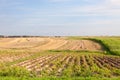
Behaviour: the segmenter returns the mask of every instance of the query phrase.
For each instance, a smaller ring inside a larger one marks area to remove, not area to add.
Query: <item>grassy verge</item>
[[[37,77],[33,78],[27,77],[0,77],[0,80],[120,80],[120,76],[119,78],[103,78],[89,77],[85,77],[87,78],[83,77],[41,77],[43,78]]]
[[[112,55],[116,55],[120,56],[120,37],[101,37],[103,38],[99,37],[101,38],[96,38],[88,39],[96,42],[97,42],[102,45],[107,52],[107,53]]]

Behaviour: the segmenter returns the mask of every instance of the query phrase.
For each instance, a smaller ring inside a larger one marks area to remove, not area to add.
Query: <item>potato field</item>
[[[25,78],[29,78],[31,80],[43,80],[41,79],[48,80],[52,80],[50,79],[59,80],[68,80],[70,79],[75,80],[79,80],[83,79],[84,80],[88,79],[93,80],[98,79],[102,80],[103,79],[108,79],[119,80],[120,78],[120,55],[119,57],[120,51],[120,46],[119,48],[120,42],[120,37],[62,37],[58,38],[54,37],[46,37],[44,38],[38,37],[36,38],[1,38],[0,41],[0,80],[9,80],[11,77],[11,80],[17,79],[24,80],[28,80]]]

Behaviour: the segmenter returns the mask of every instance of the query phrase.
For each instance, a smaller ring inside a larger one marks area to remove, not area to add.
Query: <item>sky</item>
[[[120,36],[120,0],[0,0],[0,35],[28,35],[47,36],[115,36]]]

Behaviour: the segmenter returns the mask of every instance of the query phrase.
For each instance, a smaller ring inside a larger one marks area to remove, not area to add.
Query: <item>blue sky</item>
[[[0,0],[0,35],[46,35],[50,36],[51,35],[55,36],[56,35],[68,36],[74,35],[79,36],[83,36],[107,35],[120,35],[120,0]]]

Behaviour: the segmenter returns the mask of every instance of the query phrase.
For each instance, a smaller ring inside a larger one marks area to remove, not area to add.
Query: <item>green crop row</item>
[[[45,62],[44,66],[41,67],[40,64],[38,64],[34,65],[39,67],[37,68],[45,68],[41,71],[37,72],[34,71],[36,70],[30,71],[29,71],[22,67],[11,67],[9,66],[7,67],[1,64],[0,67],[0,76],[3,77],[21,77],[19,78],[26,77],[31,77],[31,78],[36,76],[41,78],[46,77],[55,77],[55,76],[59,78],[60,77],[69,77],[67,78],[72,77],[70,78],[75,77],[95,77],[102,78],[106,77],[108,78],[119,77],[120,75],[120,70],[113,66],[109,65],[109,63],[106,63],[102,64],[101,63],[102,68],[101,69],[97,63],[99,63],[100,64],[100,61],[101,61],[104,61],[98,57],[103,57],[102,56],[104,55],[98,55],[88,54],[90,55],[86,54],[82,55],[77,53],[78,54],[75,54],[71,53],[73,54],[67,53],[69,54],[63,54],[57,58],[53,60],[49,60]],[[101,60],[97,61],[94,57],[97,57]],[[106,55],[107,58],[107,56],[111,58],[113,57],[111,57],[112,56]],[[58,70],[61,68],[62,69],[59,73]],[[44,67],[47,65],[48,65],[48,67]],[[115,59],[117,58],[113,58],[114,59]],[[30,65],[32,65],[31,63]],[[38,79],[37,77],[36,79]],[[56,80],[56,78],[54,79]],[[12,80],[11,78],[10,80]]]

